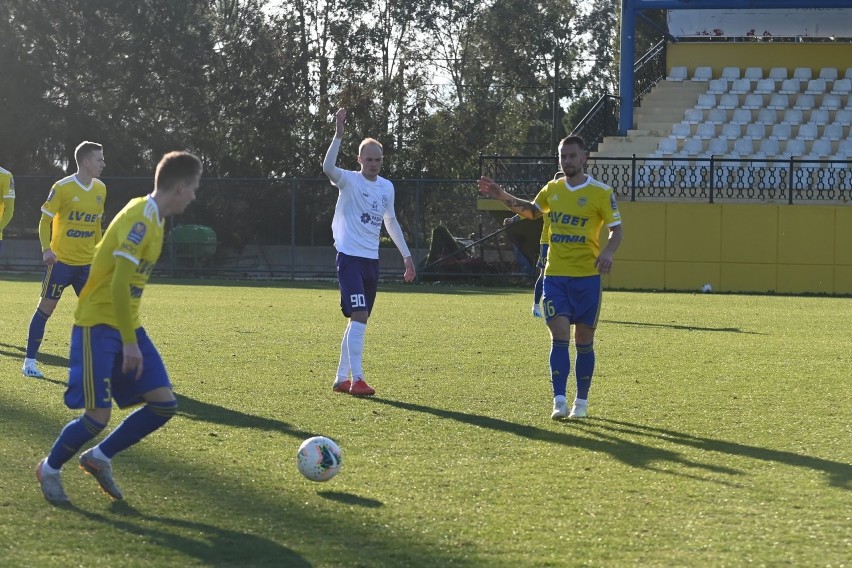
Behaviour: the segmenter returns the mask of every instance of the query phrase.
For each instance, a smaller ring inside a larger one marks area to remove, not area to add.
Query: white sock
[[[350,372],[350,359],[348,349],[348,340],[351,323],[347,325],[347,326],[343,334],[341,345],[341,350],[338,369],[337,372],[338,382],[345,381]]]
[[[100,450],[99,446],[95,446],[92,451],[92,455],[94,458],[108,462],[112,461]]]
[[[347,340],[348,354],[353,381],[359,379],[363,380],[363,374],[362,359],[364,347],[364,340],[366,324],[355,321],[351,321],[349,327]]]
[[[29,358],[25,358],[24,363],[25,365],[36,364],[36,359]]]
[[[579,406],[586,406],[588,401],[586,400],[588,399],[581,399],[575,398],[573,404]]]
[[[50,474],[55,474],[60,472],[62,470],[53,468],[47,463],[49,462],[45,459],[42,463],[41,470],[42,468],[42,472]]]
[[[566,403],[567,398],[563,395],[558,395],[554,397],[554,403],[560,402],[565,403]]]

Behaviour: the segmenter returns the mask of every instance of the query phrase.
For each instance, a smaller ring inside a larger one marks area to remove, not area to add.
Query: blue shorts
[[[119,330],[107,325],[98,325],[91,327],[83,327],[75,325],[72,330],[70,353],[69,380],[64,398],[66,406],[73,409],[111,408],[113,399],[120,409],[144,402],[143,394],[160,387],[172,387],[160,355],[142,327],[136,329],[137,343],[143,357],[143,373],[139,380],[135,378],[135,369],[127,374],[122,373],[123,346]]]
[[[536,268],[540,269],[544,269],[546,265],[547,261],[547,257],[549,248],[549,244],[543,243],[540,246],[540,251],[538,259],[536,264]]]
[[[602,294],[601,276],[599,275],[585,277],[545,276],[543,290],[543,303],[546,321],[550,321],[553,317],[562,316],[568,318],[571,324],[580,323],[592,328],[596,328],[600,311]]]
[[[370,259],[337,253],[336,266],[341,296],[341,309],[345,317],[351,317],[353,312],[366,310],[368,314],[372,311],[378,287],[379,263],[378,259]]]
[[[41,297],[46,299],[59,300],[64,290],[68,285],[72,286],[78,297],[88,278],[91,265],[74,266],[62,263],[57,261],[54,265],[47,267],[44,276]]]

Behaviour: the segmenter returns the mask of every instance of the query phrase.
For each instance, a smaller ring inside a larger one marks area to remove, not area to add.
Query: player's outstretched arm
[[[539,217],[543,214],[534,203],[523,199],[517,198],[504,191],[501,186],[489,178],[483,176],[477,183],[480,193],[488,197],[499,200],[515,213],[524,218],[529,219],[534,219]]]
[[[346,108],[340,108],[335,115],[335,135],[328,149],[322,165],[323,171],[334,184],[340,180],[342,173],[336,165],[337,156],[339,151],[344,131],[346,115]]]

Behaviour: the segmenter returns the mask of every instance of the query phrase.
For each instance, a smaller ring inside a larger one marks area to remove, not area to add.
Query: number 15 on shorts
[[[361,308],[366,308],[366,302],[364,294],[352,294],[350,297],[351,309]]]

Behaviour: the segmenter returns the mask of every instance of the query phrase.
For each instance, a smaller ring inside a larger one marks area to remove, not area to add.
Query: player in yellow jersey
[[[61,482],[60,470],[84,445],[98,435],[109,423],[113,399],[120,408],[143,404],[97,445],[84,452],[79,459],[81,468],[95,477],[102,489],[113,499],[124,498],[112,476],[111,460],[117,453],[126,449],[166,424],[177,412],[177,404],[168,375],[159,353],[141,325],[139,308],[145,287],[161,252],[166,217],[181,213],[194,200],[203,166],[196,156],[185,152],[170,152],[161,159],[155,173],[154,190],[149,196],[132,199],[110,224],[95,252],[89,279],[80,295],[71,340],[69,378],[64,398],[66,406],[73,409],[84,409],[84,413],[64,427],[49,453],[37,466],[36,474],[45,498],[52,503],[64,503],[69,501]]]
[[[511,210],[525,218],[536,218],[546,214],[550,221],[550,243],[545,270],[543,301],[545,316],[552,338],[550,357],[551,380],[554,394],[552,419],[568,417],[581,418],[587,415],[588,394],[595,365],[593,342],[601,305],[601,275],[610,273],[613,262],[613,255],[623,240],[620,214],[612,188],[585,174],[586,150],[584,141],[578,136],[569,136],[559,143],[559,160],[565,178],[552,181],[543,187],[533,202],[517,198],[507,193],[494,181],[482,176],[478,183],[480,192],[502,202]],[[570,365],[569,345],[572,323],[575,327],[574,338],[577,352],[576,367],[577,394],[569,416],[567,406],[566,391]],[[611,235],[607,244],[601,251],[598,235],[604,226],[608,227]]]
[[[14,179],[12,173],[0,166],[0,251],[2,251],[2,245],[3,231],[11,220],[14,212],[15,188]]]
[[[78,297],[88,276],[94,248],[102,235],[101,224],[106,196],[106,187],[98,178],[105,166],[103,148],[100,144],[84,141],[75,148],[75,157],[78,168],[76,173],[56,182],[52,187],[46,201],[41,208],[42,213],[39,225],[39,237],[46,269],[42,284],[39,304],[30,322],[24,363],[22,369],[24,376],[39,378],[44,377],[35,363],[47,322],[54,310],[65,288],[71,285]]]

